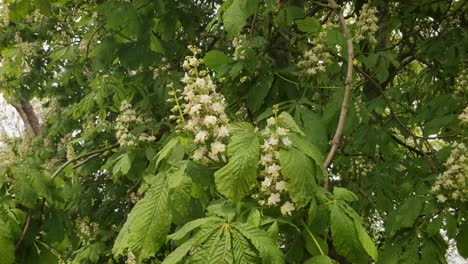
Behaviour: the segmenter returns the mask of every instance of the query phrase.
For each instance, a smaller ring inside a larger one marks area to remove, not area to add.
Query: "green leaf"
[[[449,239],[454,239],[457,233],[457,221],[456,216],[447,211],[445,219],[446,223],[445,228],[447,231],[447,235]]]
[[[209,226],[207,227],[202,229],[194,236],[178,247],[170,254],[166,257],[162,263],[163,264],[176,264],[180,262],[187,254],[189,251],[193,249],[195,244],[196,244],[200,245],[212,235],[212,233],[218,229],[218,226]]]
[[[225,55],[222,51],[216,50],[211,50],[204,55],[203,61],[207,67],[217,72],[219,72],[229,61],[229,57]]]
[[[236,123],[231,125],[230,130],[232,136],[227,150],[229,158],[229,162],[219,170],[215,172],[215,182],[219,192],[232,201],[240,201],[244,196],[248,194],[252,187],[256,185],[256,180],[260,146],[258,138],[254,131],[253,126],[247,123]]]
[[[106,247],[104,243],[100,242],[96,242],[98,243],[94,243],[84,246],[77,250],[73,260],[71,264],[92,263],[97,263],[102,254],[106,251]]]
[[[229,159],[229,163],[215,173],[215,182],[219,192],[229,199],[234,202],[240,201],[244,196],[248,194],[255,185],[256,181],[258,161],[258,156],[249,155],[247,151],[246,156],[240,155],[235,155]],[[252,149],[248,150],[252,153]]]
[[[140,260],[153,256],[157,251],[165,242],[166,237],[169,232],[172,218],[168,202],[168,187],[167,176],[163,174],[158,176],[155,182],[146,193],[144,198],[137,203],[128,216],[127,220],[120,231],[116,239],[113,249],[114,256],[123,255],[125,252],[125,248],[130,248],[135,255]]]
[[[294,134],[290,134],[289,136],[290,140],[294,143],[292,145],[296,148],[301,151],[314,161],[316,166],[316,174],[315,174],[317,182],[320,183],[324,180],[326,176],[326,172],[323,166],[324,160],[323,156],[319,149],[308,141],[304,139],[305,138]]]
[[[258,263],[258,258],[256,253],[251,247],[247,239],[238,232],[236,231],[238,230],[233,230],[232,233],[233,240],[232,241],[232,249],[233,253],[234,261],[233,263],[246,264],[254,263]]]
[[[252,112],[254,113],[258,111],[263,104],[265,98],[268,94],[271,88],[271,86],[274,80],[274,75],[272,74],[268,74],[266,75],[262,75],[253,86],[249,88],[249,92],[248,92],[246,101],[247,105],[251,111]]]
[[[13,193],[15,194],[15,198],[22,204],[27,207],[31,208],[35,205],[37,198],[38,200],[38,195],[33,188],[32,181],[31,177],[35,177],[33,175],[22,173],[22,171],[14,169],[13,172],[14,178]]]
[[[289,129],[293,132],[300,134],[301,136],[305,136],[304,132],[302,131],[296,123],[293,118],[290,114],[286,112],[282,112],[278,117],[278,125]]]
[[[420,197],[413,196],[408,198],[404,204],[400,206],[397,210],[393,211],[389,216],[386,225],[386,230],[390,235],[394,235],[396,231],[400,230],[402,228],[411,228],[418,217],[422,209],[424,203],[424,199]]]
[[[336,199],[342,200],[350,202],[357,201],[358,199],[357,195],[350,191],[344,188],[338,187],[334,187],[333,192],[334,195]]]
[[[35,6],[44,14],[48,16],[50,16],[52,15],[51,4],[49,0],[34,0]]]
[[[223,220],[217,217],[207,217],[205,218],[200,218],[187,223],[180,229],[175,233],[168,236],[169,239],[176,240],[181,240],[191,232],[199,227],[208,223],[213,223],[220,222]]]
[[[279,159],[281,167],[281,172],[288,184],[288,190],[290,195],[299,207],[305,206],[313,196],[316,185],[315,176],[316,171],[314,162],[302,152],[294,148],[286,150],[281,150],[279,154]]]
[[[361,222],[354,219],[355,228],[356,228],[358,234],[359,240],[362,246],[369,256],[375,261],[377,260],[378,256],[378,251],[375,245],[371,239],[367,232],[363,227]]]
[[[299,30],[306,33],[316,33],[320,31],[320,22],[318,19],[311,17],[306,17],[305,19],[297,20],[295,22]]]
[[[147,170],[152,173],[155,173],[159,167],[160,163],[165,159],[167,159],[179,143],[179,137],[172,137],[164,146],[158,153],[151,162]]]
[[[15,249],[14,242],[10,234],[10,231],[7,224],[0,219],[0,257],[1,263],[7,264],[11,264],[15,263]]]
[[[377,67],[376,73],[376,77],[379,82],[381,83],[385,82],[388,78],[389,76],[389,72],[385,63],[379,63]]]
[[[165,50],[161,43],[161,41],[155,36],[151,33],[150,40],[150,50],[151,50],[157,53],[164,54],[165,54]]]
[[[190,258],[189,263],[234,263],[234,260],[231,242],[232,239],[230,229],[228,224],[224,225],[224,224],[219,226],[218,230],[211,236],[205,242],[200,249],[195,252]]]
[[[234,0],[232,4],[226,10],[223,15],[223,21],[226,32],[232,37],[238,36],[241,33],[242,29],[246,24],[249,17],[254,14],[258,5],[259,0]]]
[[[355,222],[350,217],[347,213],[345,208],[337,204],[333,204],[329,206],[330,212],[330,225],[333,244],[338,254],[339,254],[345,257],[350,261],[354,263],[367,263],[366,259],[366,255],[361,248],[361,244],[358,233],[355,227]]]
[[[457,244],[457,248],[460,255],[465,258],[468,258],[468,221],[466,220],[465,220],[462,225],[456,238]]]
[[[118,174],[119,172],[123,174],[121,175],[126,175],[129,171],[131,167],[132,163],[132,160],[128,153],[124,153],[114,166],[113,170],[113,174]]]
[[[439,234],[438,234],[430,238],[423,240],[421,251],[421,263],[439,263],[446,264],[447,262],[446,257],[445,257],[448,246],[446,242],[443,237]]]
[[[341,30],[337,29],[327,30],[327,45],[335,47],[333,46],[339,45],[343,47],[347,46],[346,45],[346,40]]]
[[[312,256],[321,255],[323,251],[326,256],[328,253],[328,245],[326,241],[320,237],[316,235],[315,234],[313,238],[307,231],[305,235],[304,234],[305,246],[307,250]]]
[[[140,35],[142,26],[138,12],[132,4],[125,2],[118,2],[110,1],[100,6],[100,9],[107,18],[105,26],[109,31],[115,32],[114,36],[118,41],[123,42],[129,42],[136,39]]]
[[[273,264],[278,263],[285,263],[283,253],[267,233],[262,230],[243,223],[233,223],[233,227],[234,227],[245,237],[250,240],[250,241],[259,252],[263,263]]]
[[[61,60],[69,60],[74,59],[76,55],[76,51],[74,46],[66,46],[68,47],[59,48],[55,50],[50,54],[50,59],[51,57],[53,63],[54,62]]]
[[[185,170],[179,169],[179,171],[168,177],[169,198],[170,208],[174,219],[178,219],[183,220],[187,215],[189,211],[189,207],[191,199],[191,191],[192,181],[190,177],[186,176],[183,172]]]
[[[320,255],[322,256],[316,256],[309,259],[304,262],[304,264],[333,264],[335,263],[332,259],[327,256],[326,256]]]
[[[251,210],[247,218],[247,223],[255,227],[259,227],[261,222],[261,214],[259,210],[255,208]]]

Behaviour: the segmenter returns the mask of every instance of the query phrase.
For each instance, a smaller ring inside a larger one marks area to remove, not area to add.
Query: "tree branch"
[[[66,162],[62,165],[52,174],[51,179],[52,180],[54,180],[66,167],[72,163],[82,159],[87,158],[73,166],[73,169],[77,168],[83,165],[88,161],[91,159],[100,155],[104,152],[108,150],[110,150],[119,146],[119,144],[117,143],[107,147],[86,153],[79,156],[73,159],[71,159]],[[33,212],[31,208],[28,213],[28,214],[24,228],[21,236],[17,242],[15,248],[18,249],[25,237],[29,228]],[[45,200],[46,199],[43,199],[42,204],[42,208],[44,208]],[[40,219],[42,216],[42,209],[41,210],[41,214]]]
[[[342,134],[347,115],[348,106],[351,93],[352,80],[353,68],[353,61],[354,59],[352,37],[348,28],[342,11],[334,0],[328,0],[330,6],[338,13],[340,24],[342,28],[346,41],[347,47],[347,57],[348,61],[347,68],[347,74],[345,84],[345,91],[344,98],[342,104],[340,116],[336,131],[332,142],[332,146],[330,150],[324,163],[324,168],[327,169],[331,164],[339,144]],[[328,189],[329,182],[328,177],[324,180],[323,187],[326,189]]]
[[[68,165],[79,160],[92,156],[94,157],[99,155],[104,152],[108,150],[110,150],[119,146],[119,144],[117,143],[110,146],[100,149],[83,154],[73,159],[68,160],[68,161],[63,164],[52,174],[51,178],[52,180],[58,176]],[[86,161],[89,160],[88,158]],[[80,166],[82,165],[81,163]]]
[[[30,102],[28,101],[22,101],[17,103],[15,102],[10,104],[16,109],[16,110],[19,114],[24,124],[26,132],[30,134],[31,135],[36,136],[40,134],[41,133],[41,129],[37,115],[34,110]]]

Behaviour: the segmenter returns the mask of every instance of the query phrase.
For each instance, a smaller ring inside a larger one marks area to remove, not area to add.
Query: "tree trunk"
[[[33,137],[38,136],[41,132],[41,127],[39,123],[39,120],[36,113],[33,108],[33,107],[29,101],[23,101],[19,102],[15,102],[10,104],[14,107],[21,117],[24,123],[26,133],[35,136]]]

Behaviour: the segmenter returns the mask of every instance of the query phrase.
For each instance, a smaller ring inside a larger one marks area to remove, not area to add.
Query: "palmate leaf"
[[[232,201],[239,201],[246,195],[247,195],[256,182],[260,146],[258,137],[254,132],[253,126],[247,123],[237,123],[232,125],[230,130],[232,135],[228,148],[229,163],[215,173],[215,182],[219,192]]]
[[[289,193],[299,207],[305,206],[313,196],[316,185],[315,176],[316,170],[314,161],[313,161],[301,151],[294,148],[291,148],[287,150],[281,150],[279,156],[281,171],[288,184],[288,189]]]
[[[244,223],[235,223],[227,222],[219,218],[206,218],[202,219],[198,219],[189,223],[176,233],[168,237],[171,238],[182,238],[198,227],[199,227],[196,233],[167,257],[162,264],[172,264],[179,263],[182,259],[186,258],[186,263],[230,263],[234,264],[261,263],[275,264],[276,263],[284,263],[283,255],[280,249],[266,232],[260,229]]]
[[[229,224],[222,224],[218,229],[201,247],[189,260],[189,263],[225,263],[234,264],[233,252],[231,243],[232,237]]]
[[[218,229],[218,225],[208,225],[198,231],[194,236],[189,239],[184,243],[177,248],[163,260],[162,264],[175,264],[179,263],[183,259],[184,259],[189,251],[194,249],[196,245],[199,245],[203,243],[213,235]]]
[[[276,244],[266,232],[260,229],[244,223],[233,223],[233,226],[245,237],[253,244],[256,250],[260,253],[260,257],[263,263],[267,264],[285,263],[283,253]]]
[[[128,216],[127,220],[121,230],[116,239],[113,249],[113,255],[118,256],[124,254],[126,248],[130,248],[135,255],[141,260],[154,255],[161,246],[165,243],[166,237],[170,229],[172,216],[168,204],[168,176],[165,174],[160,174],[154,182],[143,198],[137,203]]]
[[[49,175],[47,175],[42,171],[33,167],[33,165],[27,163],[11,169],[15,179],[14,189],[13,190],[19,202],[28,207],[33,207],[39,197],[43,197],[50,202],[55,202],[58,198],[55,192],[56,189],[54,185],[51,181]]]

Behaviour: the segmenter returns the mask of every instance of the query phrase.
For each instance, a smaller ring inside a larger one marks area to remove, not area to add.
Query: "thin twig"
[[[86,46],[86,54],[85,58],[88,58],[89,52],[89,50],[91,42],[96,35],[106,24],[107,23],[104,23],[102,24],[94,31],[89,40]]]
[[[258,13],[259,7],[258,5],[254,15],[252,22],[252,24],[250,30],[250,38],[251,40],[253,36],[253,32],[254,28]]]
[[[74,165],[72,168],[75,169],[83,165],[93,158],[101,155],[101,153],[97,153],[88,157],[84,160]]]
[[[345,92],[342,104],[340,116],[336,131],[332,142],[332,146],[330,150],[324,163],[324,168],[327,169],[331,164],[339,144],[343,131],[347,115],[348,105],[351,93],[352,80],[353,70],[353,62],[354,58],[352,38],[344,17],[343,12],[338,6],[334,0],[328,0],[329,4],[333,10],[334,8],[338,14],[341,26],[346,40],[347,48],[347,57],[348,61],[347,68],[347,74],[345,84]],[[328,189],[329,182],[328,177],[324,180],[323,187],[326,189]]]
[[[52,180],[56,177],[70,164],[77,161],[87,157],[92,156],[96,154],[100,154],[108,150],[110,150],[119,146],[119,144],[117,143],[110,146],[100,149],[87,153],[81,155],[73,159],[68,160],[68,161],[63,164],[52,174],[51,178]]]
[[[30,225],[32,216],[32,209],[29,209],[28,215],[26,221],[25,226],[24,226],[22,234],[20,238],[17,242],[15,246],[15,249],[18,249],[21,243],[24,239],[26,235]]]

